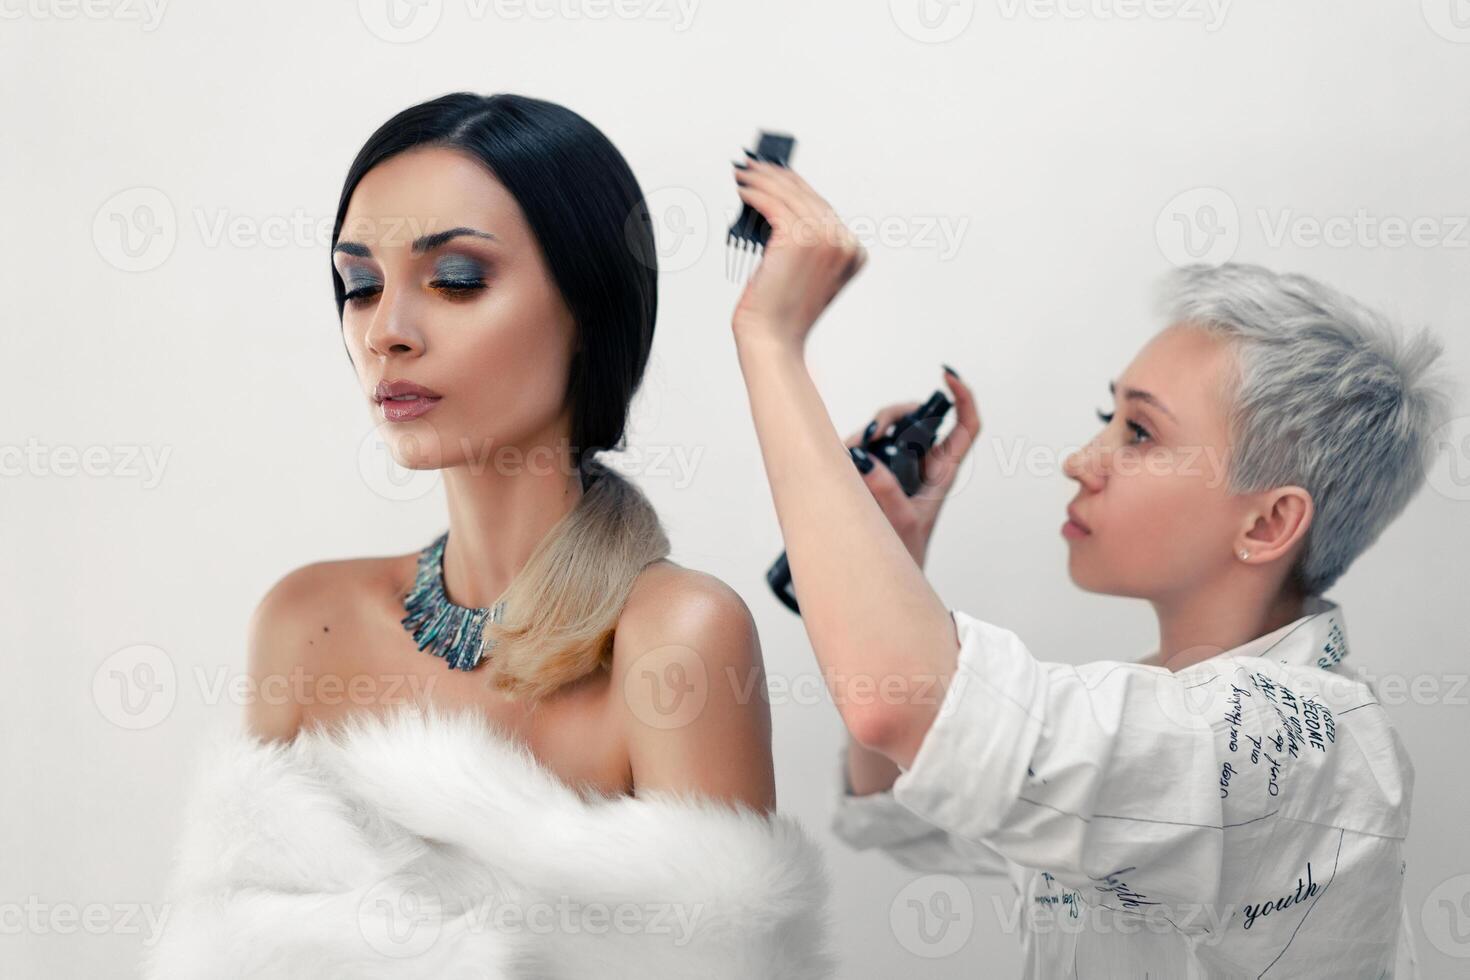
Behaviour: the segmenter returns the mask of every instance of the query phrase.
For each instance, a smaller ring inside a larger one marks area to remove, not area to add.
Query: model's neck
[[[1304,615],[1304,598],[1291,590],[1274,589],[1271,596],[1262,596],[1248,584],[1201,589],[1186,596],[1177,596],[1153,601],[1159,624],[1160,643],[1155,653],[1143,662],[1176,671],[1242,645],[1294,621]]]
[[[533,453],[509,454],[505,458],[516,462],[490,460],[443,470],[449,517],[449,535],[443,558],[446,595],[456,604],[478,608],[490,607],[503,593],[551,528],[576,506],[582,495],[581,479],[564,447],[554,454],[547,446]]]

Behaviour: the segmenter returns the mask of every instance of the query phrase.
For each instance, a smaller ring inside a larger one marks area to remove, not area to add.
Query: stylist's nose
[[[1103,457],[1105,448],[1095,439],[1069,455],[1064,461],[1064,473],[1089,491],[1094,492],[1101,490],[1106,481],[1106,475]]]

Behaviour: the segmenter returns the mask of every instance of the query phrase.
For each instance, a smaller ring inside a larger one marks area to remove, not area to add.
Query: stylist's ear
[[[1305,489],[1295,486],[1285,486],[1258,494],[1259,506],[1250,512],[1247,526],[1234,546],[1236,554],[1247,553],[1250,564],[1268,563],[1292,552],[1305,537],[1314,513],[1314,506],[1311,496]]]

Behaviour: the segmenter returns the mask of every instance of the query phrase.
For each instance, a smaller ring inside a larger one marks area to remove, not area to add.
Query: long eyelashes
[[[451,299],[458,299],[467,297],[486,286],[485,279],[436,279],[431,281],[429,285]],[[373,283],[350,290],[344,294],[344,303],[358,305],[381,291],[381,284]]]
[[[451,297],[465,297],[485,287],[485,280],[480,278],[471,279],[436,279],[430,282],[430,286]]]
[[[1127,424],[1133,432],[1143,439],[1151,438],[1150,434],[1139,424],[1130,420]],[[1111,423],[1116,413],[1105,413],[1098,408],[1097,413],[1098,418],[1106,424]]]

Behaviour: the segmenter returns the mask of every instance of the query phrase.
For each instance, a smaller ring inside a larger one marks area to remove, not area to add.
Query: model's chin
[[[427,424],[407,423],[384,423],[377,428],[377,437],[397,465],[406,470],[436,470],[444,467],[443,434]]]

